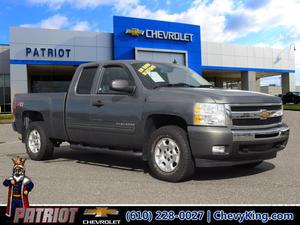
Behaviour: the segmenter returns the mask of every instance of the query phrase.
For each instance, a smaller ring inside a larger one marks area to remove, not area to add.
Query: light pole
[[[285,94],[290,91],[294,91],[295,87],[294,75],[289,73],[283,73],[285,74],[281,74],[281,78],[282,94]],[[289,46],[288,57],[288,69],[292,69],[290,67],[290,59],[291,51],[296,51],[296,47],[295,43],[291,43]]]
[[[296,47],[295,43],[291,43],[290,46],[290,52],[291,50],[296,51]]]

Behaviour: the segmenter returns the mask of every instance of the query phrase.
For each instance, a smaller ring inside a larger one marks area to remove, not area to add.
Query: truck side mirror
[[[113,80],[111,83],[110,88],[111,90],[116,91],[130,93],[134,92],[134,91],[136,87],[128,84],[130,83],[126,80]]]

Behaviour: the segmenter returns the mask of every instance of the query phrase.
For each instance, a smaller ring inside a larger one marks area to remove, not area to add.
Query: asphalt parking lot
[[[49,204],[73,203],[90,204],[114,204],[137,203],[145,204],[150,203],[157,203],[168,204],[173,203],[184,204],[193,203],[197,204],[214,203],[218,204],[239,203],[247,204],[266,203],[280,204],[289,203],[300,203],[300,112],[285,111],[285,122],[290,126],[291,132],[290,140],[286,149],[278,154],[277,158],[265,162],[258,167],[253,169],[219,168],[205,168],[197,169],[195,176],[190,181],[174,184],[160,181],[150,176],[146,166],[139,156],[131,154],[120,154],[97,151],[72,150],[67,146],[57,148],[53,159],[41,162],[26,160],[26,174],[33,180],[35,187],[30,196],[30,203]],[[2,182],[12,171],[12,163],[11,158],[19,155],[27,158],[23,144],[17,139],[18,135],[13,132],[9,124],[0,124],[0,178]],[[7,203],[7,189],[0,184],[0,203]]]

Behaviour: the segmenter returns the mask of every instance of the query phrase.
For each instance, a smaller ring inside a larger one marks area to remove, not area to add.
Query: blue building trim
[[[187,24],[153,20],[127,17],[113,16],[114,36],[114,59],[135,59],[135,48],[143,48],[156,50],[157,49],[177,51],[183,51],[187,52],[188,58],[188,66],[197,72],[201,74],[201,66],[202,62],[201,51],[201,41],[200,26]],[[146,32],[148,30],[166,32],[166,33],[170,32],[184,34],[192,34],[192,41],[188,41],[176,40],[168,38],[147,38],[146,33],[141,33],[137,35],[130,35],[126,34],[126,30],[130,30],[131,29],[137,29],[142,32]]]
[[[202,66],[202,71],[205,70],[216,70],[223,71],[221,70],[230,71],[245,71],[262,72],[266,72],[283,73],[293,73],[296,71],[294,70],[290,70],[274,69],[256,68],[238,67],[231,67],[213,66]]]
[[[40,65],[66,65],[77,66],[86,63],[90,62],[88,61],[59,61],[51,60],[53,61],[47,60],[10,60],[10,64],[23,64]]]

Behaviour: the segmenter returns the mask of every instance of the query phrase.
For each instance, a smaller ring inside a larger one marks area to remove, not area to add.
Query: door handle
[[[96,100],[98,101],[94,101],[92,104],[93,106],[100,107],[104,105],[104,103],[100,100]]]

